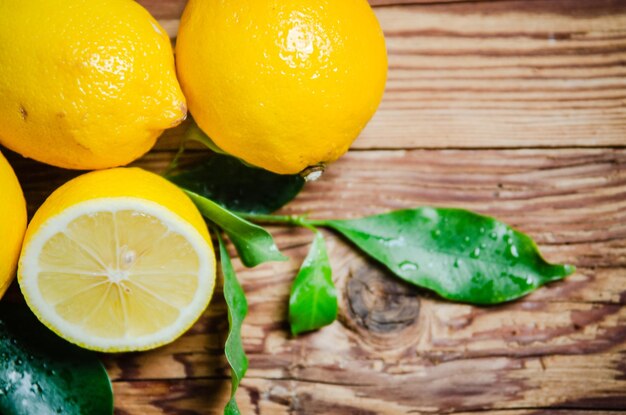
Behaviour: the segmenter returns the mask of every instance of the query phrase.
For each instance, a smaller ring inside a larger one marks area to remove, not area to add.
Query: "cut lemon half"
[[[215,285],[215,256],[205,223],[193,204],[182,191],[161,177],[139,169],[115,169],[90,173],[69,182],[53,193],[36,214],[28,228],[19,266],[18,276],[21,289],[30,307],[43,323],[63,338],[88,349],[109,352],[135,351],[149,349],[171,342],[187,330],[199,317],[208,304]]]

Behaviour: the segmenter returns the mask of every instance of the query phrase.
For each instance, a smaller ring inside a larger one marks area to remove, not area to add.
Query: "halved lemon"
[[[160,176],[135,168],[121,168],[89,173],[72,180],[54,192],[37,212],[28,228],[19,264],[18,277],[21,289],[30,308],[45,325],[65,339],[88,349],[109,352],[146,350],[171,342],[187,330],[199,317],[209,303],[215,284],[215,255],[205,222],[193,204],[181,190]]]

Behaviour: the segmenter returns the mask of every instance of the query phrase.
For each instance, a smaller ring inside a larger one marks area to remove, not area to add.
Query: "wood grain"
[[[466,2],[450,4],[426,4],[397,7],[377,7],[376,13],[385,32],[389,56],[389,73],[386,93],[381,107],[354,145],[355,149],[568,147],[625,146],[626,139],[626,2],[607,0],[582,1],[578,0]],[[170,131],[159,144],[159,148],[176,148],[184,127]],[[173,37],[178,26],[177,13],[162,21]]]
[[[290,285],[307,251],[312,235],[306,230],[269,227],[289,261],[245,269],[237,258],[234,263],[251,308],[242,332],[251,367],[237,395],[243,414],[460,414],[525,415],[536,414],[615,415],[626,411],[626,2],[618,0],[485,1],[445,0],[371,0],[386,35],[390,66],[387,90],[380,110],[346,156],[329,167],[321,180],[307,185],[303,193],[280,213],[313,215],[322,218],[349,218],[420,205],[457,206],[492,215],[533,236],[549,261],[574,263],[579,271],[568,279],[543,288],[520,301],[495,307],[476,307],[443,301],[431,293],[402,283],[335,234],[325,232],[340,300],[339,320],[324,330],[295,339],[288,336],[286,314]],[[117,414],[221,414],[229,393],[229,371],[222,352],[228,323],[220,282],[210,308],[189,332],[172,344],[149,352],[102,356],[114,384]],[[54,188],[80,173],[43,166],[9,152],[8,157],[23,184],[31,215]],[[165,170],[185,130],[186,125],[167,132],[155,149],[134,165],[158,172]],[[185,0],[141,0],[174,39]],[[208,155],[196,147],[183,159],[188,163]]]
[[[345,367],[353,370],[353,377],[342,382],[323,382],[297,379],[302,375],[297,374],[279,379],[266,379],[250,376],[244,381],[239,398],[243,414],[333,414],[342,415],[361,414],[365,415],[411,413],[415,414],[454,413],[467,411],[478,412],[491,408],[516,410],[531,407],[538,413],[536,409],[549,409],[554,406],[561,409],[598,409],[602,407],[622,408],[623,380],[606,381],[617,374],[614,368],[603,367],[598,364],[624,359],[619,356],[598,355],[593,358],[575,357],[556,357],[548,359],[529,358],[521,359],[496,358],[444,363],[429,367],[411,367],[411,371],[386,373],[379,370],[367,370],[377,362],[347,362]],[[170,413],[202,413],[219,414],[219,410],[205,410],[223,404],[227,385],[222,380],[189,380],[184,387],[179,381],[116,383],[120,408],[131,413],[153,414]],[[586,372],[585,383],[571,375]],[[585,400],[577,399],[582,393],[595,398]],[[522,398],[527,406],[519,407]],[[155,390],[159,392],[157,396],[150,396]],[[393,371],[394,367],[385,367]]]
[[[282,212],[289,214],[312,212],[318,217],[353,217],[417,205],[461,206],[499,217],[535,237],[549,260],[575,263],[580,270],[568,280],[551,285],[518,302],[487,309],[445,302],[431,294],[398,281],[379,266],[364,258],[338,236],[326,233],[340,299],[340,319],[330,327],[295,340],[287,336],[286,307],[291,282],[312,238],[308,231],[270,227],[290,261],[246,269],[235,259],[235,265],[251,305],[244,327],[244,343],[252,363],[239,397],[244,413],[275,414],[379,414],[456,412],[511,409],[506,413],[529,413],[524,407],[563,411],[568,408],[626,409],[626,203],[626,149],[523,149],[515,150],[408,150],[352,152],[331,166],[320,181],[308,184],[303,193]],[[201,320],[177,342],[151,352],[103,357],[115,384],[119,414],[218,413],[228,394],[228,369],[221,352],[227,326],[225,304],[219,293]],[[77,174],[39,165],[10,153],[32,207],[43,200],[53,186]],[[153,152],[135,165],[161,172],[173,155],[167,152]],[[186,161],[205,157],[207,152],[192,151]]]

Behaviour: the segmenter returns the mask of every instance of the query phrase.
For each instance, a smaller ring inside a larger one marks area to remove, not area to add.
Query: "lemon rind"
[[[145,199],[129,197],[114,197],[93,199],[79,203],[46,220],[24,249],[19,262],[18,280],[22,291],[28,305],[42,323],[58,335],[68,341],[88,349],[104,352],[119,352],[148,350],[171,342],[179,337],[195,323],[210,302],[215,286],[215,256],[209,244],[193,226],[176,214],[159,204]],[[38,259],[44,245],[55,234],[66,229],[71,222],[81,216],[101,212],[116,212],[123,210],[132,210],[157,217],[169,230],[182,234],[196,252],[199,260],[198,275],[198,287],[194,297],[188,306],[182,309],[178,319],[166,328],[155,333],[134,338],[108,339],[87,334],[77,325],[68,322],[59,316],[51,305],[45,301],[39,289],[37,277],[39,270]]]

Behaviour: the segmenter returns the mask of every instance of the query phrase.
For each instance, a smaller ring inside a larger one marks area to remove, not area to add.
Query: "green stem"
[[[291,226],[296,226],[305,227],[311,229],[317,226],[327,226],[328,222],[327,220],[321,220],[309,219],[305,216],[289,215],[254,214],[254,213],[233,212],[237,215],[252,222],[267,224],[281,224]]]

